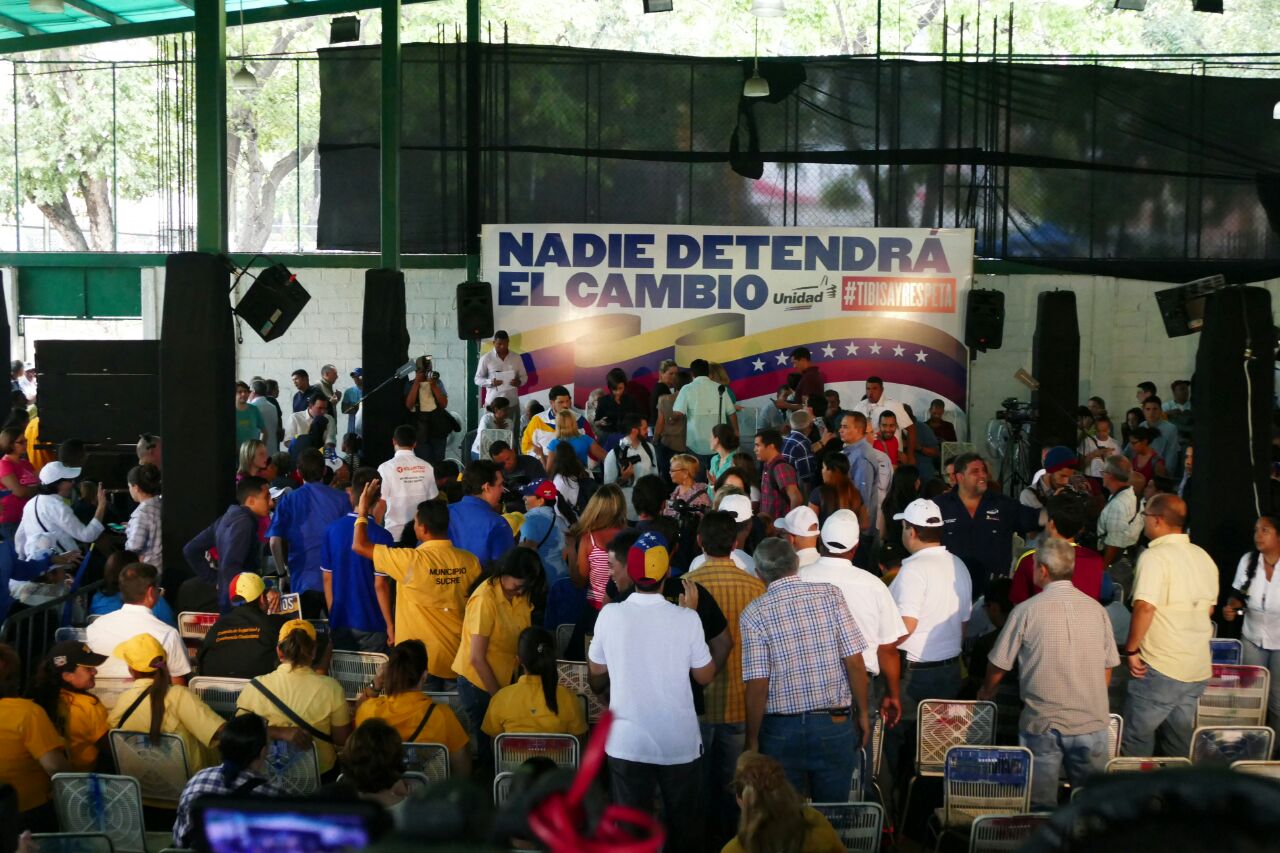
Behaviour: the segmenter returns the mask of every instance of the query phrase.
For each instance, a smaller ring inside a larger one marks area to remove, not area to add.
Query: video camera
[[[1002,403],[1002,409],[995,413],[995,419],[1006,421],[1013,425],[1019,425],[1033,423],[1036,419],[1036,413],[1029,403],[1021,401],[1016,398],[1006,398]]]

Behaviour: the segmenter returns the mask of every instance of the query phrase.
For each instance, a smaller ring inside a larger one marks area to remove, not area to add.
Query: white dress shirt
[[[95,619],[86,629],[87,643],[94,652],[107,656],[107,661],[97,666],[97,676],[105,678],[129,678],[128,668],[123,659],[111,656],[118,645],[140,634],[149,634],[159,641],[166,653],[169,672],[173,676],[184,676],[192,672],[185,644],[177,630],[154,616],[151,609],[139,604],[124,604],[120,609]]]
[[[67,501],[57,495],[37,495],[26,503],[14,541],[17,557],[24,560],[36,559],[51,554],[55,555],[80,549],[79,543],[92,543],[104,532],[103,523],[94,517],[88,524],[82,524],[72,511]]]
[[[971,611],[971,579],[968,569],[960,559],[941,546],[930,546],[917,552],[904,560],[900,570],[889,589],[902,617],[917,619],[917,627],[900,646],[910,662],[933,662],[946,660],[960,655],[964,628]]]
[[[381,494],[387,505],[384,527],[398,542],[406,524],[412,523],[419,503],[435,498],[439,494],[433,468],[427,461],[417,456],[412,449],[398,448],[392,458],[378,467],[378,475],[381,482]]]
[[[505,359],[499,358],[495,350],[490,349],[480,357],[474,379],[476,385],[483,389],[482,405],[487,406],[497,397],[504,397],[511,402],[513,411],[518,411],[519,387],[525,385],[528,380],[521,356],[509,351]],[[492,387],[492,381],[498,373],[512,373],[517,384],[514,388],[506,380],[498,387]]]
[[[283,439],[286,443],[309,433],[313,417],[304,409],[303,411],[292,413],[285,418],[285,434]],[[327,421],[325,439],[325,444],[336,444],[336,416],[326,415]]]
[[[896,643],[899,638],[907,634],[907,630],[888,587],[878,578],[855,566],[848,560],[826,555],[810,565],[800,568],[799,577],[805,582],[831,584],[840,590],[859,630],[869,645],[862,654],[867,671],[873,675],[880,671],[877,649],[880,645]]]

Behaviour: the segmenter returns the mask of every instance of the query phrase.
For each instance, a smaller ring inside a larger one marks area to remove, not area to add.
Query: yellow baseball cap
[[[278,638],[278,644],[282,644],[294,632],[301,631],[309,636],[312,641],[316,640],[317,634],[314,626],[308,620],[302,619],[296,619],[286,622],[281,626]]]
[[[145,673],[155,671],[154,661],[158,658],[167,662],[167,655],[164,648],[156,638],[150,634],[141,633],[117,645],[113,651],[112,655],[123,660],[131,670]]]
[[[255,573],[243,572],[233,576],[228,588],[228,596],[234,603],[234,599],[239,598],[246,604],[257,600],[265,590],[265,586],[261,577]]]

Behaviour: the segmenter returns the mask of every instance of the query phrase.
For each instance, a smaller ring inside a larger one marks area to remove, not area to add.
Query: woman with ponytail
[[[193,840],[192,804],[201,797],[217,795],[244,796],[251,792],[255,796],[277,796],[280,792],[267,783],[261,773],[268,746],[268,728],[263,718],[255,714],[245,714],[232,718],[223,728],[220,739],[221,765],[207,768],[196,773],[185,785],[178,804],[173,830],[173,847],[181,849],[191,849]]]
[[[804,802],[789,782],[780,764],[773,759],[756,752],[745,752],[739,757],[733,782],[733,788],[741,813],[736,837],[723,847],[722,853],[845,853],[845,845],[826,818]]]
[[[224,725],[223,719],[205,704],[199,696],[184,686],[172,685],[164,647],[150,634],[139,634],[117,646],[112,654],[126,663],[134,684],[119,697],[108,719],[109,728],[138,732],[147,732],[153,740],[161,734],[173,734],[182,739],[186,749],[188,768],[201,769],[215,764],[214,748]]]
[[[1244,665],[1267,667],[1271,673],[1267,720],[1273,728],[1280,723],[1280,573],[1275,572],[1280,556],[1280,517],[1263,514],[1254,526],[1254,549],[1241,558],[1223,614],[1226,621],[1232,621],[1242,613],[1244,617],[1241,635]]]
[[[449,750],[452,777],[466,777],[470,772],[469,737],[450,707],[434,701],[422,691],[428,672],[428,653],[425,645],[420,639],[403,640],[391,648],[386,665],[358,697],[354,723],[357,729],[367,720],[380,719],[393,726],[403,743],[440,743]]]
[[[491,738],[503,733],[548,733],[584,735],[588,728],[579,697],[559,684],[555,644],[551,634],[540,627],[528,627],[519,634],[517,652],[522,674],[517,682],[500,690],[491,700],[481,728]]]

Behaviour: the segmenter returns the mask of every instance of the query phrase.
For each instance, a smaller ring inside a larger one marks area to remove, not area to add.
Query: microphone
[[[394,378],[405,378],[415,372],[415,361],[411,359],[395,371]]]

